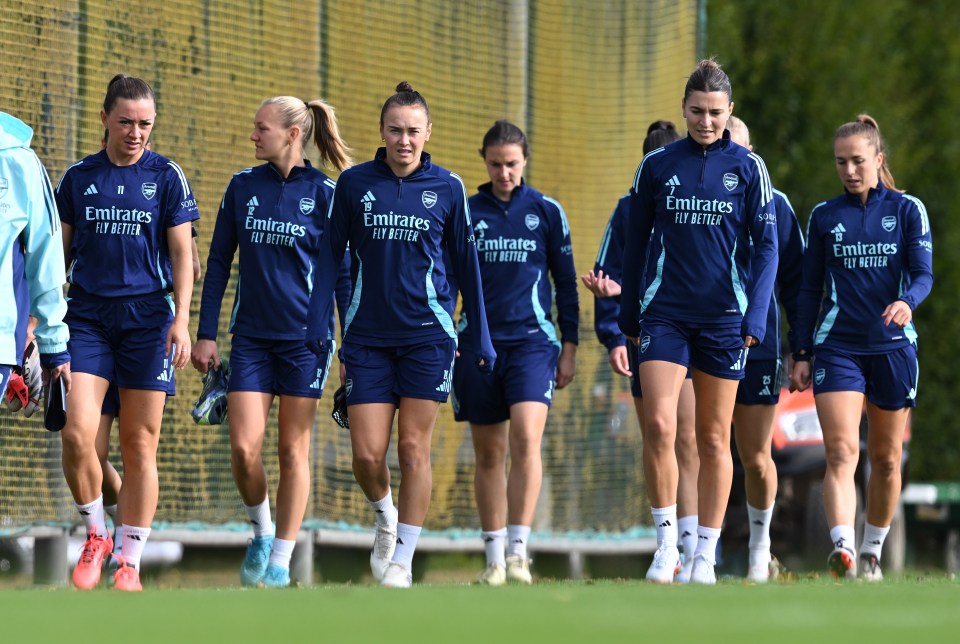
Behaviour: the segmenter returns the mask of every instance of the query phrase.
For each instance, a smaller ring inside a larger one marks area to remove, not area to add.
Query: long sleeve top
[[[66,352],[69,332],[63,320],[67,307],[61,290],[65,279],[61,226],[50,180],[42,164],[30,147],[33,130],[20,120],[0,111],[0,232],[0,365],[19,365],[23,353],[28,315],[39,318],[35,333],[41,355],[62,354]]]
[[[884,353],[917,341],[917,333],[912,321],[902,329],[893,324],[883,325],[881,315],[887,306],[898,299],[915,309],[930,292],[933,283],[931,231],[925,205],[916,197],[887,189],[882,183],[869,191],[865,205],[857,195],[846,193],[815,206],[808,221],[806,250],[803,261],[802,284],[799,296],[798,332],[801,350],[823,345],[867,354]]]
[[[464,309],[474,327],[471,347],[460,346],[461,353],[472,350],[475,361],[492,366],[495,356],[487,326],[474,232],[464,184],[458,175],[431,163],[430,155],[423,152],[421,166],[407,177],[396,177],[385,160],[386,151],[381,147],[374,160],[347,169],[339,176],[328,216],[327,229],[331,260],[338,261],[350,244],[352,293],[345,321],[345,340],[373,346],[399,346],[456,337],[453,319],[456,293],[449,284],[444,253],[448,252],[463,295]],[[307,340],[323,337],[317,315],[332,290],[334,277],[327,271],[318,271],[312,296]]]
[[[469,198],[469,203],[476,241],[488,325],[493,342],[516,343],[542,339],[558,345],[562,342],[578,343],[579,303],[569,224],[562,206],[556,201],[523,183],[514,190],[509,202],[502,202],[493,194],[490,183],[480,186],[478,193]],[[557,320],[561,336],[558,340],[551,314],[554,288],[556,290]],[[459,328],[462,337],[469,338],[472,330],[468,316],[463,316]]]
[[[319,255],[330,251],[322,242],[326,216],[336,183],[308,162],[306,166],[295,166],[285,179],[270,162],[235,174],[226,188],[219,210],[208,257],[199,317],[198,339],[216,339],[220,309],[235,255],[239,248],[239,273],[229,331],[238,335],[275,340],[304,340],[306,335],[308,306],[316,269],[328,263],[319,261]],[[332,307],[327,312],[327,337],[332,339],[333,327]],[[350,287],[341,280],[338,284],[337,294]],[[349,291],[341,297],[343,311]]]
[[[688,137],[647,154],[638,168],[630,193],[630,204],[624,260],[619,327],[626,336],[637,337],[641,314],[705,326],[741,325],[742,335],[763,339],[776,275],[778,246],[773,190],[763,159],[729,140],[728,131],[723,138],[705,148]]]

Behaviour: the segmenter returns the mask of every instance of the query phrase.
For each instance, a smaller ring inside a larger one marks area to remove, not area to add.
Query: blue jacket
[[[229,331],[238,335],[273,340],[305,340],[308,306],[317,265],[327,265],[317,260],[320,253],[329,251],[322,241],[326,216],[335,186],[334,181],[308,163],[306,167],[294,167],[285,180],[271,163],[237,172],[228,184],[221,203],[211,243],[202,295],[197,336],[201,339],[216,339],[221,305],[235,255],[239,247],[239,273]],[[332,308],[327,315],[327,338],[333,338]],[[342,302],[346,304],[349,293],[343,291]]]
[[[199,215],[195,196],[181,168],[166,157],[147,150],[134,165],[116,166],[108,158],[106,152],[101,150],[69,167],[56,187],[56,198],[62,223],[73,227],[68,280],[71,284],[70,297],[87,294],[97,297],[134,297],[170,289],[172,282],[166,229],[197,220]]]
[[[750,350],[748,360],[777,359],[781,354],[781,320],[779,303],[782,303],[787,313],[790,347],[796,347],[796,316],[804,242],[800,226],[789,200],[784,193],[774,189],[774,201],[776,205],[779,255],[777,274],[777,288],[768,310],[766,330],[763,341]],[[601,271],[619,284],[622,278],[622,265],[626,223],[629,207],[629,195],[625,195],[619,201],[609,220],[596,260],[594,271]],[[618,346],[623,346],[626,341],[617,324],[620,307],[620,297],[595,297],[595,331],[599,340],[609,351]]]
[[[65,275],[60,222],[49,178],[42,164],[30,147],[33,130],[20,120],[0,111],[0,365],[19,365],[22,359],[28,314],[40,319],[34,333],[42,356],[58,356],[57,364],[70,360],[67,353],[68,327],[62,322],[67,308],[62,292]]]
[[[558,345],[562,342],[578,343],[579,309],[576,275],[569,226],[564,210],[559,203],[523,183],[513,191],[510,202],[502,202],[492,193],[491,184],[487,182],[469,200],[483,287],[484,301],[490,334],[494,342],[515,343],[539,339]],[[551,314],[554,287],[556,291],[557,321],[562,337],[558,341]],[[462,337],[469,338],[472,331],[468,316],[463,315],[459,329]],[[548,270],[554,284],[547,278]]]
[[[631,190],[619,322],[622,333],[633,338],[639,335],[641,314],[704,326],[741,325],[741,334],[763,340],[776,273],[778,245],[773,190],[763,159],[729,140],[727,131],[722,139],[705,148],[688,137],[646,154],[638,169]]]
[[[760,344],[749,351],[748,361],[777,359],[781,357],[783,350],[781,339],[781,303],[786,312],[789,329],[788,340],[791,351],[797,347],[797,301],[800,289],[804,242],[802,231],[794,210],[786,195],[778,190],[774,190],[774,199],[777,216],[777,226],[779,257],[777,271],[775,292],[768,311],[765,337]]]
[[[396,177],[385,161],[385,148],[379,149],[374,160],[347,169],[339,177],[328,217],[329,261],[341,259],[349,243],[351,254],[352,295],[345,322],[345,340],[373,346],[400,346],[456,337],[453,318],[456,295],[448,282],[444,251],[448,251],[464,297],[464,309],[475,328],[470,349],[460,346],[461,353],[471,350],[475,361],[491,367],[495,357],[487,326],[475,240],[465,189],[459,176],[431,163],[429,154],[423,153],[421,167],[405,178]],[[307,340],[315,340],[324,337],[322,311],[333,290],[335,276],[332,271],[318,270],[311,300]]]
[[[898,299],[905,302],[914,310],[930,292],[933,283],[931,230],[925,206],[916,197],[890,190],[880,183],[877,188],[871,189],[865,206],[857,195],[846,193],[816,206],[811,213],[807,230],[807,250],[804,256],[799,306],[798,328],[800,348],[808,351],[817,344],[867,354],[884,353],[917,341],[917,333],[912,322],[902,329],[893,324],[882,325],[881,314],[887,306]]]

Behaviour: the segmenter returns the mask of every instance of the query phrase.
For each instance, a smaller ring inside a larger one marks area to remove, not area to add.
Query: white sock
[[[412,570],[412,560],[421,531],[423,527],[415,526],[397,522],[397,539],[396,548],[393,556],[392,561],[402,564]]]
[[[505,527],[498,530],[481,532],[481,536],[484,542],[487,565],[498,564],[505,567],[505,543],[507,536],[507,528]]]
[[[770,526],[774,507],[773,503],[768,509],[759,509],[752,506],[748,502],[747,507],[750,533],[749,542],[749,550],[752,552],[769,552],[771,544],[770,533]]]
[[[108,537],[109,533],[106,527],[105,518],[105,514],[102,494],[97,499],[90,503],[84,505],[76,504],[77,509],[81,515],[85,525],[88,535],[95,534],[104,537]]]
[[[678,524],[679,540],[683,548],[684,557],[691,562],[696,550],[697,538],[698,514],[678,518]]]
[[[124,524],[123,529],[123,556],[125,562],[139,570],[142,553],[151,532],[151,528],[137,527]]]
[[[367,501],[375,513],[377,527],[389,527],[397,525],[398,521],[398,511],[393,502],[392,495],[392,491],[389,487],[386,496],[378,501]]]
[[[273,535],[274,531],[272,523],[268,496],[264,501],[257,505],[253,506],[244,506],[254,531],[256,537]]]
[[[528,554],[527,547],[531,530],[531,526],[517,525],[507,525],[507,546],[508,554],[520,556],[523,559],[528,559]]]
[[[878,527],[873,525],[868,522],[865,522],[864,536],[860,551],[861,556],[866,555],[874,555],[879,562],[881,556],[882,547],[890,528],[888,527]]]
[[[271,554],[269,561],[269,565],[275,565],[285,569],[289,569],[290,562],[295,545],[295,540],[290,540],[275,538],[273,544]]]
[[[702,556],[706,561],[712,565],[716,565],[716,555],[717,545],[721,532],[721,528],[711,528],[703,526],[698,526],[697,531],[698,539],[695,556]]]
[[[104,508],[105,513],[112,519],[110,520],[115,520],[118,508],[118,504],[113,504],[111,505],[105,505]]]
[[[839,525],[830,528],[830,538],[835,547],[843,547],[855,553],[855,530],[853,526]]]
[[[676,547],[678,538],[677,513],[677,506],[674,504],[670,506],[662,508],[651,508],[654,524],[656,528],[657,540],[658,546],[663,545]]]

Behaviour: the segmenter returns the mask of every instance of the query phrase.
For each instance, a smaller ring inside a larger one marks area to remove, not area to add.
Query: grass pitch
[[[840,583],[821,578],[799,579],[760,587],[737,580],[721,581],[716,587],[656,586],[637,581],[547,582],[528,587],[491,588],[462,585],[421,585],[405,591],[353,585],[319,586],[281,590],[239,589],[147,589],[141,594],[125,594],[107,589],[92,591],[26,589],[0,591],[0,639],[5,642],[62,642],[77,638],[92,640],[98,629],[102,637],[144,642],[262,642],[285,641],[362,642],[368,641],[485,643],[496,642],[586,642],[590,644],[651,641],[730,642],[893,642],[900,644],[956,641],[960,632],[960,582],[946,577],[925,578],[905,577],[878,584]]]

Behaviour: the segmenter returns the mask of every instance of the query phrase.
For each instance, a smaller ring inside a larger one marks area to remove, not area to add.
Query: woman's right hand
[[[585,275],[581,276],[581,280],[585,287],[598,297],[616,297],[620,295],[621,291],[621,285],[600,270],[595,273],[591,272]]]
[[[211,364],[215,369],[219,369],[221,365],[220,358],[218,352],[216,341],[208,339],[199,339],[194,345],[192,349],[191,358],[193,365],[200,373],[206,374]]]

